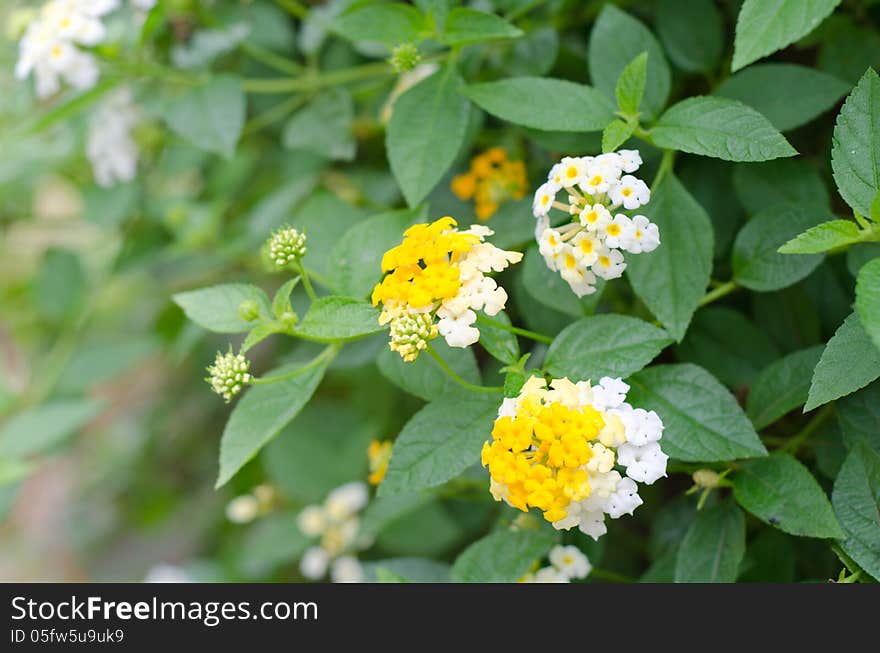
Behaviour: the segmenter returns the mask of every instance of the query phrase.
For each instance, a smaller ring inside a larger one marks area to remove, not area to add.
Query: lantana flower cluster
[[[361,582],[364,578],[362,567],[354,554],[369,544],[359,540],[360,519],[358,515],[368,503],[369,491],[366,485],[358,480],[338,487],[329,493],[322,505],[307,506],[298,515],[297,524],[301,532],[308,537],[319,538],[318,543],[306,550],[300,561],[300,570],[304,577],[315,580],[323,578],[329,569],[331,580],[335,582]]]
[[[632,175],[643,162],[637,150],[622,150],[597,156],[565,157],[551,169],[547,181],[537,189],[533,202],[533,214],[538,219],[535,233],[540,252],[551,270],[558,272],[579,297],[595,292],[597,277],[608,280],[620,277],[626,268],[624,252],[635,254],[653,251],[660,243],[658,227],[642,215],[629,216],[621,211],[634,211],[650,201],[650,190],[644,181]],[[550,212],[554,207],[572,216],[569,222],[557,227],[551,227]],[[561,192],[566,201],[556,200]]]
[[[380,441],[378,440],[372,440],[367,449],[369,468],[369,475],[368,480],[371,485],[378,486],[384,478],[390,461],[393,443],[389,440]]]
[[[408,362],[414,361],[432,338],[440,334],[451,347],[467,347],[479,341],[480,331],[473,325],[477,318],[475,311],[480,310],[493,317],[505,307],[508,295],[492,278],[485,275],[491,272],[499,272],[522,259],[522,253],[503,250],[483,241],[494,231],[482,225],[472,225],[469,230],[459,231],[455,219],[444,217],[430,224],[417,224],[406,230],[401,244],[386,252],[382,260],[382,271],[388,273],[372,292],[373,305],[383,304],[379,324],[390,324],[390,348]]]
[[[451,190],[459,199],[467,201],[473,200],[475,204],[475,212],[478,219],[484,221],[489,219],[498,209],[501,203],[511,199],[518,200],[525,196],[527,184],[526,170],[523,162],[518,160],[509,160],[506,150],[500,147],[493,147],[472,158],[468,172],[454,177],[451,183]]]
[[[533,507],[540,509],[545,519],[557,529],[568,530],[576,526],[584,533],[596,539],[606,532],[605,514],[614,519],[633,512],[642,502],[639,496],[637,482],[649,484],[666,475],[667,457],[659,447],[664,425],[655,412],[632,407],[625,401],[629,386],[620,379],[604,377],[593,387],[588,380],[574,383],[566,378],[554,379],[548,384],[543,377],[533,376],[526,381],[517,397],[504,399],[494,423],[491,442],[483,443],[482,464],[488,466],[491,478],[490,491],[495,498],[523,511]]]
[[[573,580],[586,578],[592,570],[592,566],[587,556],[574,545],[556,545],[550,550],[548,557],[550,564],[530,572],[523,576],[518,582],[525,583],[569,583]]]

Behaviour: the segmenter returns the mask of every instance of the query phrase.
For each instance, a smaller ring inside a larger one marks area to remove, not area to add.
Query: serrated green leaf
[[[843,464],[835,482],[832,497],[834,510],[845,534],[839,546],[863,569],[880,582],[880,455],[863,444],[859,444],[853,448]]]
[[[646,81],[642,109],[647,118],[652,118],[659,114],[665,105],[669,94],[671,74],[662,49],[652,33],[638,20],[611,4],[605,4],[593,27],[588,48],[588,61],[591,78],[596,88],[610,99],[614,99],[617,81],[625,68],[635,57],[646,51],[648,56]]]
[[[635,129],[636,124],[617,119],[612,122],[603,130],[602,139],[602,149],[603,153],[608,153],[616,150],[631,137]]]
[[[880,258],[876,258],[863,266],[858,275],[856,285],[856,302],[855,307],[863,327],[878,349],[880,349]]]
[[[859,228],[855,223],[849,220],[832,220],[810,228],[788,241],[777,250],[782,254],[806,254],[823,253],[836,248],[860,242]]]
[[[812,373],[819,361],[823,348],[818,346],[789,354],[764,368],[750,388],[746,406],[746,411],[756,429],[763,429],[776,421],[787,413],[804,404],[808,396]]]
[[[218,75],[210,78],[205,84],[188,88],[182,95],[174,100],[165,111],[165,119],[171,129],[180,136],[201,149],[221,155],[228,159],[232,158],[244,125],[246,102],[246,98],[239,79],[228,75]]]
[[[871,204],[880,190],[880,138],[880,77],[873,69],[869,69],[847,98],[838,116],[832,139],[831,161],[834,178],[841,196],[853,209],[863,215],[870,215]]]
[[[220,487],[227,482],[292,420],[299,413],[309,400],[322,379],[326,368],[326,361],[288,379],[265,385],[259,385],[249,389],[235,406],[224,429],[220,445],[219,473],[215,487]],[[280,376],[293,371],[303,363],[296,363],[279,368],[268,376]]]
[[[669,456],[684,461],[703,462],[726,461],[767,455],[766,449],[733,395],[710,374],[700,367],[690,364],[652,366],[628,378],[631,387],[629,401],[632,405],[655,410],[665,424],[662,447]]]
[[[733,477],[735,499],[741,506],[763,521],[787,533],[799,536],[821,538],[839,538],[842,534],[827,497],[811,473],[793,456],[783,453],[775,453],[765,458],[747,462],[740,466]]]
[[[523,35],[522,31],[504,19],[496,15],[464,7],[455,7],[448,13],[440,40],[447,45],[456,45],[493,40],[518,38]]]
[[[813,375],[807,403],[804,410],[807,411],[856,391],[880,377],[880,352],[865,331],[857,314],[853,312],[841,325],[827,344]]]
[[[697,312],[685,338],[677,348],[678,359],[682,362],[689,362],[702,366],[726,385],[734,389],[739,389],[749,385],[762,368],[778,357],[778,352],[766,334],[739,312],[730,308],[718,306],[710,306]]]
[[[875,452],[880,453],[880,382],[873,382],[866,387],[839,400],[836,404],[836,411],[843,439],[849,448],[860,442],[866,442]]]
[[[528,572],[532,564],[537,560],[545,556],[553,541],[553,537],[545,530],[498,531],[490,534],[472,544],[459,555],[452,568],[452,578],[453,582],[510,583],[515,582]]]
[[[292,311],[290,296],[293,290],[300,281],[300,277],[296,276],[286,282],[278,289],[273,297],[272,304],[272,312],[274,316],[280,319],[285,313]]]
[[[283,332],[286,329],[281,325],[277,323],[262,323],[250,330],[239,348],[239,354],[245,354],[253,347],[275,334]]]
[[[681,69],[690,72],[708,72],[715,69],[720,59],[724,42],[723,21],[722,16],[714,0],[661,0],[657,6],[656,28],[666,52],[673,63]]]
[[[356,339],[385,330],[385,326],[378,324],[379,310],[366,301],[345,297],[330,296],[320,298],[313,302],[305,316],[295,329],[296,334],[316,341],[327,342]]]
[[[572,324],[563,330],[549,347],[544,362],[544,369],[555,377],[566,376],[573,381],[591,380],[596,384],[602,376],[626,377],[642,369],[656,357],[664,347],[673,342],[665,331],[634,317],[608,314],[584,318]]]
[[[533,77],[517,77],[467,86],[464,92],[471,100],[487,112],[506,121],[544,131],[587,132],[601,130],[614,119],[613,109],[609,101],[598,91],[588,86],[558,79]],[[534,98],[542,98],[537,103]]]
[[[709,96],[694,96],[686,99],[674,105],[663,114],[651,131],[653,141],[659,147],[732,161],[762,161],[797,155],[796,151],[771,123],[757,111],[735,100]]]
[[[376,41],[388,43],[398,43],[415,40],[425,28],[425,18],[415,7],[399,2],[371,2],[356,4],[332,21],[331,30],[350,41]]]
[[[175,303],[182,308],[187,317],[192,321],[207,330],[219,333],[238,333],[250,330],[255,324],[256,320],[245,321],[239,313],[239,307],[243,301],[255,301],[263,318],[271,318],[272,314],[268,296],[261,290],[251,284],[223,284],[175,294],[172,298]]]
[[[639,108],[643,98],[645,89],[648,54],[646,51],[638,55],[625,67],[617,81],[615,93],[619,109],[625,114],[634,116],[638,114]]]
[[[642,213],[659,226],[661,245],[652,252],[628,257],[626,273],[635,292],[664,326],[671,337],[678,341],[683,338],[709,282],[712,266],[713,239],[711,222],[703,209],[674,176],[668,175],[652,195],[650,203],[641,209]]]
[[[744,0],[737,20],[733,59],[731,69],[735,71],[751,63],[791,44],[812,31],[834,10],[841,0]]]
[[[850,85],[832,76],[805,66],[783,63],[770,63],[751,66],[725,80],[715,91],[716,95],[737,100],[761,113],[780,131],[787,131],[808,123],[833,107],[850,89]]]
[[[413,492],[445,483],[479,461],[481,446],[490,437],[493,420],[497,415],[499,396],[468,394],[442,398],[428,404],[407,423],[395,441],[385,478],[379,487],[379,496],[385,496]]]
[[[777,250],[785,243],[805,230],[819,223],[828,216],[828,211],[822,207],[777,205],[769,207],[752,217],[738,233],[733,246],[732,264],[735,282],[752,290],[763,292],[781,289],[791,285],[806,277],[822,262],[823,256],[819,254],[782,254]]]
[[[66,399],[64,400],[53,400],[12,416],[5,422],[0,432],[0,458],[22,458],[46,452],[56,447],[83,427],[100,413],[105,402],[91,399]]]
[[[805,160],[797,158],[733,166],[732,180],[738,197],[749,213],[756,214],[768,207],[777,204],[796,204],[826,207],[830,214],[831,204],[829,192],[817,169]]]
[[[722,504],[699,511],[694,521],[683,539],[677,555],[675,569],[675,582],[732,582],[736,580],[745,551],[745,520],[742,511],[729,501]]]
[[[520,349],[516,336],[507,330],[501,329],[484,322],[479,322],[480,337],[479,341],[488,353],[498,360],[508,365],[516,363],[520,357]],[[503,311],[490,318],[511,327],[510,318]]]
[[[391,168],[409,205],[414,206],[422,201],[441,179],[453,162],[460,149],[466,135],[470,112],[470,102],[460,94],[463,84],[454,67],[449,65],[408,90],[396,100],[386,136],[386,147]]]
[[[351,161],[355,157],[356,145],[352,129],[352,124],[354,117],[354,105],[351,95],[343,88],[338,87],[329,89],[316,96],[304,107],[298,111],[286,122],[282,134],[282,145],[288,149],[309,151],[331,160]]]
[[[392,558],[367,562],[363,564],[366,582],[371,582],[373,574],[378,582],[445,583],[449,582],[451,569],[448,564],[425,558]],[[380,571],[395,576],[394,580],[383,581],[379,579]]]
[[[380,372],[390,381],[407,392],[427,401],[431,401],[445,394],[459,392],[463,389],[444,373],[430,356],[422,354],[413,362],[404,362],[398,353],[385,348],[378,357],[377,364]],[[466,381],[472,383],[480,383],[480,376],[472,349],[451,348],[440,338],[432,341],[431,345],[449,366]]]

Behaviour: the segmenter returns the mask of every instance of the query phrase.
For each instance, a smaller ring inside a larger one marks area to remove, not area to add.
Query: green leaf
[[[746,411],[756,429],[762,429],[770,425],[783,416],[806,402],[808,395],[812,373],[819,361],[823,348],[818,346],[790,354],[774,362],[761,371],[749,391],[746,407]]]
[[[228,159],[232,158],[244,125],[246,102],[246,98],[239,79],[228,75],[218,75],[210,78],[205,84],[188,88],[183,94],[172,102],[165,112],[165,120],[174,132],[200,149],[219,154]]]
[[[592,31],[588,48],[588,61],[591,78],[596,88],[610,99],[614,98],[617,81],[628,64],[642,52],[647,52],[647,71],[642,110],[647,118],[652,118],[659,114],[665,105],[669,94],[671,74],[662,49],[652,33],[639,21],[611,4],[606,4],[598,16]]]
[[[337,263],[325,253],[332,251],[340,237],[347,229],[360,222],[366,215],[364,209],[348,203],[328,191],[320,190],[313,193],[296,211],[293,218],[285,221],[307,235],[308,252],[303,261],[308,271],[314,271],[323,276],[330,275]]]
[[[556,378],[566,376],[573,381],[590,380],[597,383],[602,376],[627,377],[645,367],[672,341],[665,331],[636,318],[622,315],[607,314],[584,318],[566,327],[555,339],[548,349],[544,363],[544,369]]]
[[[852,209],[863,215],[870,215],[872,202],[880,190],[880,93],[880,77],[873,69],[869,69],[847,98],[838,116],[832,139],[831,161],[834,178],[841,196]]]
[[[233,410],[223,432],[220,447],[220,469],[215,487],[220,487],[228,481],[291,421],[302,409],[309,400],[323,377],[326,367],[324,362],[292,378],[265,385],[258,385],[248,390]],[[297,363],[280,367],[275,373],[267,376],[279,376],[291,372],[303,363]]]
[[[840,546],[860,567],[876,579],[880,581],[880,454],[863,445],[856,445],[852,450],[843,464],[835,482],[832,497],[834,509],[844,533]]]
[[[272,301],[272,312],[275,317],[280,319],[285,313],[292,311],[290,296],[293,290],[300,281],[300,277],[296,276],[283,284],[276,292]]]
[[[435,187],[453,162],[460,149],[466,135],[470,111],[470,103],[460,94],[463,84],[454,67],[449,65],[409,89],[395,102],[386,137],[386,146],[391,168],[409,205],[414,207]]]
[[[267,576],[280,567],[294,561],[300,557],[312,542],[302,534],[297,525],[296,514],[286,511],[269,515],[249,526],[239,550],[238,563],[245,576],[256,579]]]
[[[778,352],[766,334],[737,310],[721,306],[709,306],[697,312],[685,338],[677,349],[678,359],[682,362],[689,362],[702,366],[730,388],[739,389],[750,385],[761,369],[778,357]]]
[[[880,191],[878,191],[871,203],[868,217],[875,222],[880,222]]]
[[[779,248],[799,233],[819,223],[828,216],[828,211],[820,206],[773,205],[752,217],[740,231],[734,241],[732,261],[734,281],[747,288],[761,292],[776,290],[792,285],[809,275],[822,261],[823,256],[818,254],[802,254],[790,255],[778,253]]]
[[[861,238],[858,226],[853,221],[839,219],[826,222],[810,228],[791,239],[779,248],[778,252],[784,254],[810,254],[823,253],[827,251],[859,242]]]
[[[735,71],[753,62],[789,45],[812,31],[834,10],[841,0],[745,0],[738,16],[731,71]]]
[[[633,288],[638,296],[665,327],[670,336],[679,341],[683,338],[709,282],[712,266],[713,242],[712,225],[705,211],[673,175],[668,175],[657,189],[653,191],[650,203],[641,209],[642,213],[659,226],[661,245],[652,252],[628,257],[626,273]]]
[[[634,116],[638,114],[640,105],[644,96],[648,55],[646,51],[637,56],[625,67],[617,81],[615,93],[619,109],[626,115]]]
[[[794,64],[770,63],[751,66],[727,79],[714,91],[717,95],[737,100],[761,113],[780,131],[787,131],[806,124],[832,108],[850,89],[849,85],[835,77],[808,67]]]
[[[619,119],[616,119],[605,128],[602,135],[602,149],[603,153],[608,153],[616,150],[633,135],[636,125],[633,123],[629,123]]]
[[[385,330],[385,327],[378,324],[379,310],[365,301],[344,297],[331,296],[320,298],[313,302],[305,316],[295,330],[295,334],[314,340],[325,342],[355,339]]]
[[[443,372],[432,358],[426,354],[421,355],[413,363],[404,362],[398,353],[385,348],[377,359],[378,370],[390,381],[407,392],[427,401],[431,401],[447,393],[460,393],[463,389]],[[450,348],[441,338],[432,341],[432,346],[448,365],[464,380],[476,384],[480,383],[480,376],[472,349]]]
[[[511,332],[493,326],[487,323],[479,322],[480,337],[479,341],[489,354],[498,360],[508,365],[516,363],[520,357],[520,349],[516,336]],[[503,311],[490,318],[511,327],[511,320]]]
[[[880,258],[876,258],[863,266],[858,275],[856,285],[856,301],[855,308],[864,329],[873,341],[876,347],[880,350]]]
[[[656,28],[661,41],[672,62],[682,70],[690,72],[709,72],[714,70],[719,63],[725,38],[721,13],[713,0],[660,0],[656,16]]]
[[[80,258],[75,252],[65,249],[49,248],[43,257],[33,281],[34,301],[41,315],[53,321],[57,322],[73,315],[82,302],[86,289],[86,275]]]
[[[412,224],[425,218],[425,211],[420,209],[387,212],[372,216],[353,225],[338,240],[333,248],[330,258],[335,263],[330,272],[331,283],[336,290],[346,295],[354,297],[367,297],[382,277],[380,262],[384,253],[401,242],[404,230]]]
[[[614,119],[613,109],[609,101],[598,91],[591,87],[559,79],[532,77],[517,77],[467,86],[464,93],[476,104],[489,113],[506,121],[532,128],[547,131],[583,132],[600,131]]]
[[[517,531],[496,531],[473,543],[458,556],[452,568],[452,582],[489,583],[514,583],[527,573],[534,562],[545,556],[553,541],[552,537],[547,530],[521,530]]]
[[[332,160],[350,161],[355,158],[356,145],[352,130],[352,124],[354,116],[354,105],[351,95],[343,88],[338,87],[329,89],[318,95],[289,119],[283,128],[282,141],[284,147],[294,150],[305,150]]]
[[[850,448],[859,442],[864,442],[880,454],[880,382],[874,382],[866,387],[839,400],[836,404],[836,410],[843,439]]]
[[[399,2],[370,2],[356,4],[336,18],[330,27],[334,32],[351,41],[376,41],[388,43],[398,43],[416,40],[425,28],[425,18],[415,7]]]
[[[740,505],[764,522],[792,535],[820,538],[840,538],[842,534],[828,499],[816,480],[803,464],[787,453],[775,453],[765,458],[747,462],[738,468],[733,478],[735,498]]]
[[[175,294],[172,298],[175,303],[182,308],[187,317],[196,324],[210,331],[220,333],[238,333],[247,331],[255,325],[255,321],[246,321],[239,315],[239,307],[243,301],[253,301],[257,303],[262,317],[271,318],[272,314],[268,298],[262,290],[252,285],[235,283],[218,285]]]
[[[0,430],[0,457],[23,458],[51,450],[73,435],[98,415],[104,407],[104,402],[90,399],[71,399],[67,400],[53,400],[10,417]]]
[[[12,458],[5,457],[0,460],[0,488],[5,488],[10,485],[19,481],[29,474],[33,468],[33,464]],[[0,522],[4,518],[0,516]]]
[[[375,575],[377,582],[447,583],[450,579],[450,568],[448,564],[425,558],[393,558],[366,562],[363,566],[366,582],[371,582],[371,575]],[[380,580],[380,571],[394,580]]]
[[[725,461],[766,455],[766,450],[748,419],[731,393],[710,374],[700,367],[690,364],[652,366],[628,378],[631,387],[629,401],[632,405],[656,411],[665,424],[662,447],[669,456],[683,461],[702,462]]]
[[[709,96],[694,96],[686,99],[674,105],[663,114],[651,131],[653,142],[659,147],[727,160],[747,162],[768,160],[797,155],[796,151],[771,123],[757,111],[735,100]]]
[[[742,204],[750,214],[755,214],[772,205],[785,203],[827,207],[830,213],[831,204],[829,192],[816,167],[801,158],[793,158],[734,166],[732,178],[736,193]]]
[[[843,323],[828,342],[813,375],[805,412],[856,391],[880,377],[880,351],[873,343],[863,327],[858,316],[854,311]]]
[[[739,568],[745,553],[745,520],[742,511],[729,501],[719,505],[699,511],[694,521],[688,530],[678,550],[675,569],[675,582],[734,582],[738,576]]]
[[[255,346],[273,335],[286,331],[286,327],[282,324],[276,323],[261,323],[249,331],[239,348],[239,354],[245,354]]]
[[[504,19],[493,14],[462,7],[456,7],[449,12],[445,22],[445,28],[439,40],[448,45],[457,45],[492,40],[518,38],[523,35],[522,31]]]
[[[453,478],[479,461],[481,446],[490,437],[493,421],[497,415],[499,396],[473,394],[450,396],[429,403],[411,418],[395,441],[386,475],[379,488],[379,496],[385,496],[413,492],[441,484]]]

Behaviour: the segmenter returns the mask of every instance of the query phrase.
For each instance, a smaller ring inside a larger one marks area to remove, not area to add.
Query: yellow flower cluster
[[[392,441],[388,440],[383,441],[373,440],[370,444],[367,451],[368,455],[370,475],[368,476],[369,483],[375,486],[380,484],[384,478],[387,470],[391,455],[392,449]]]
[[[475,213],[480,220],[486,221],[496,212],[501,203],[509,199],[520,199],[525,196],[527,184],[526,171],[523,161],[509,161],[506,151],[499,147],[494,147],[474,157],[471,161],[470,168],[467,173],[454,177],[451,183],[451,189],[459,199],[467,201],[473,199],[475,203]]]
[[[597,439],[605,424],[602,413],[589,406],[570,407],[560,403],[546,402],[539,393],[527,393],[520,401],[515,415],[500,416],[495,422],[492,434],[493,441],[485,443],[482,452],[482,464],[489,467],[491,477],[498,484],[506,486],[504,498],[513,506],[526,512],[530,506],[539,508],[548,521],[555,522],[567,517],[566,507],[573,501],[580,501],[590,496],[591,488],[585,467],[593,456],[592,441]]]

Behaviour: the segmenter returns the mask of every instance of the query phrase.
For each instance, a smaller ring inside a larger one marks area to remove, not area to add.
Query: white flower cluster
[[[127,88],[120,88],[103,101],[93,115],[90,121],[86,147],[86,153],[92,165],[95,180],[101,187],[107,187],[133,180],[137,172],[138,148],[131,136],[131,131],[141,120],[141,113],[133,102],[131,91]]]
[[[249,523],[270,509],[275,499],[275,491],[270,485],[258,485],[250,493],[236,497],[227,504],[225,512],[228,520],[237,524]]]
[[[572,580],[586,578],[592,570],[592,566],[585,554],[580,551],[576,546],[570,545],[565,546],[557,545],[552,548],[548,556],[551,565],[539,569],[533,573],[526,574],[519,582],[528,583],[568,583]]]
[[[95,57],[78,46],[90,47],[102,43],[107,35],[101,17],[118,7],[118,0],[51,0],[43,5],[38,15],[28,26],[19,44],[19,58],[14,72],[19,79],[25,79],[34,73],[37,95],[41,98],[49,97],[59,90],[62,80],[77,89],[84,90],[93,87],[98,80],[99,72]]]
[[[506,251],[486,242],[480,242],[472,247],[458,262],[461,286],[457,295],[450,299],[444,299],[436,313],[439,320],[437,324],[439,333],[451,347],[467,347],[479,341],[480,331],[472,325],[478,320],[475,311],[482,310],[487,316],[494,316],[504,309],[508,296],[506,291],[492,278],[484,275],[493,272],[501,272],[510,265],[521,260],[522,254],[518,252]],[[481,225],[471,225],[470,229],[462,233],[477,235],[482,239],[493,234],[493,230]]]
[[[622,150],[597,156],[565,157],[551,169],[548,180],[536,190],[533,202],[533,214],[537,218],[536,235],[540,252],[551,270],[557,271],[579,297],[595,292],[596,277],[608,280],[620,277],[626,266],[622,251],[634,254],[653,251],[660,243],[658,227],[642,215],[628,216],[623,213],[613,213],[618,210],[633,211],[650,202],[650,190],[644,182],[628,173],[635,172],[643,162],[637,150]],[[551,228],[549,214],[554,207],[572,216],[571,221],[557,228]],[[561,190],[567,197],[567,204],[556,199]]]
[[[363,570],[358,560],[351,552],[370,543],[358,541],[360,522],[357,514],[368,504],[369,492],[365,483],[354,481],[332,490],[322,505],[308,506],[301,511],[297,519],[298,528],[306,536],[320,539],[319,543],[306,550],[300,561],[300,572],[307,578],[315,580],[323,578],[329,567],[331,580],[337,583],[363,582],[364,577]]]

